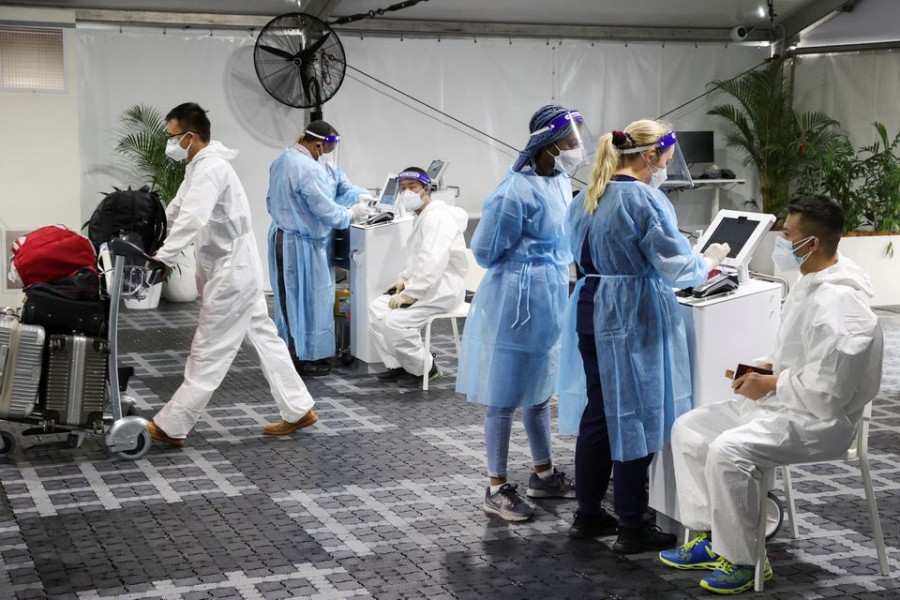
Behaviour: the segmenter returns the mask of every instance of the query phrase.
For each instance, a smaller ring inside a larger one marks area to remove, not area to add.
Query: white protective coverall
[[[845,452],[856,434],[863,408],[878,392],[881,380],[883,339],[877,318],[866,303],[873,293],[867,275],[850,260],[839,255],[837,265],[800,277],[787,298],[773,356],[757,362],[771,362],[778,377],[776,392],[757,401],[745,398],[717,403],[695,409],[676,419],[672,433],[672,451],[682,523],[691,530],[710,531],[713,550],[735,564],[753,564],[759,496],[766,493],[760,470],[796,463],[833,460]]]
[[[185,438],[198,420],[213,393],[221,383],[241,345],[246,340],[256,350],[264,375],[285,421],[296,422],[313,407],[314,402],[294,368],[287,348],[269,316],[263,290],[263,273],[252,228],[249,204],[243,187],[230,163],[237,153],[216,141],[212,141],[196,154],[187,166],[184,180],[166,211],[169,233],[154,257],[170,266],[176,265],[180,253],[194,243],[197,262],[197,281],[201,302],[198,324],[186,363],[183,383],[153,420],[165,433],[174,438]]]
[[[451,311],[463,303],[465,292],[464,277],[469,270],[464,235],[469,215],[462,209],[449,206],[442,201],[432,200],[416,218],[408,244],[408,256],[405,270],[399,276],[405,286],[402,293],[417,300],[407,308],[390,309],[388,305],[391,296],[383,295],[375,299],[369,306],[369,328],[378,353],[387,369],[402,367],[409,373],[419,376],[431,369],[433,359],[425,350],[420,331],[430,316]]]

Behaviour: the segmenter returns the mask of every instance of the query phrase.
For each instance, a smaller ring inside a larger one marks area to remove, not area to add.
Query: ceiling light
[[[758,11],[758,15],[760,18],[764,18],[767,16],[767,12],[765,7],[763,6],[759,6]],[[298,6],[299,4],[299,0],[298,1]]]

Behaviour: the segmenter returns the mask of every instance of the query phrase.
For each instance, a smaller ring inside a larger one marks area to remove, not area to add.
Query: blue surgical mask
[[[812,252],[808,252],[801,257],[795,254],[795,248],[802,246],[814,239],[814,236],[810,236],[800,241],[795,244],[784,238],[776,238],[775,242],[775,246],[772,253],[772,259],[774,264],[780,271],[785,272],[797,271],[804,262],[808,259]]]

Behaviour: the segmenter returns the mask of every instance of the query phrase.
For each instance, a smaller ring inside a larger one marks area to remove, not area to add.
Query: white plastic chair
[[[868,462],[868,434],[872,413],[872,401],[865,406],[857,435],[845,454],[835,460],[849,461],[858,460],[865,490],[870,522],[878,556],[882,575],[886,577],[890,577],[890,570]],[[760,494],[760,516],[757,527],[755,578],[754,590],[762,592],[764,585],[764,565],[766,557],[765,544],[766,509],[767,494]],[[791,539],[799,538],[789,465],[782,468],[782,479],[786,500],[786,509],[791,525]],[[764,472],[763,482],[774,475],[774,470]]]
[[[467,317],[471,305],[467,302],[463,301],[457,308],[447,313],[433,315],[426,320],[424,339],[424,345],[426,353],[426,366],[427,358],[430,353],[431,333],[431,327],[434,320],[439,319],[450,319],[457,357],[460,352],[460,342],[457,319]],[[467,291],[475,291],[483,276],[486,271],[476,262],[470,249],[466,248],[466,254],[469,268],[465,278],[465,286]],[[429,387],[428,369],[423,367],[422,386],[423,391],[427,391]]]

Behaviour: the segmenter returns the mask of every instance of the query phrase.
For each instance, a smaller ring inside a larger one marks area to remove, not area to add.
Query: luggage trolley
[[[136,460],[144,456],[151,447],[151,439],[146,429],[147,420],[133,413],[133,403],[124,402],[120,393],[127,384],[127,373],[121,387],[117,345],[119,302],[123,297],[139,297],[162,278],[165,266],[147,256],[141,248],[121,238],[113,238],[107,246],[114,257],[111,273],[103,273],[101,280],[107,282],[108,302],[108,330],[106,339],[78,334],[47,336],[42,326],[21,324],[17,314],[6,310],[0,317],[0,419],[33,425],[22,432],[22,436],[62,433],[68,433],[68,447],[78,448],[86,435],[104,434],[107,448],[123,459]],[[12,453],[17,439],[11,431],[0,429],[0,455]],[[85,406],[86,389],[94,391],[102,400],[94,406]]]

